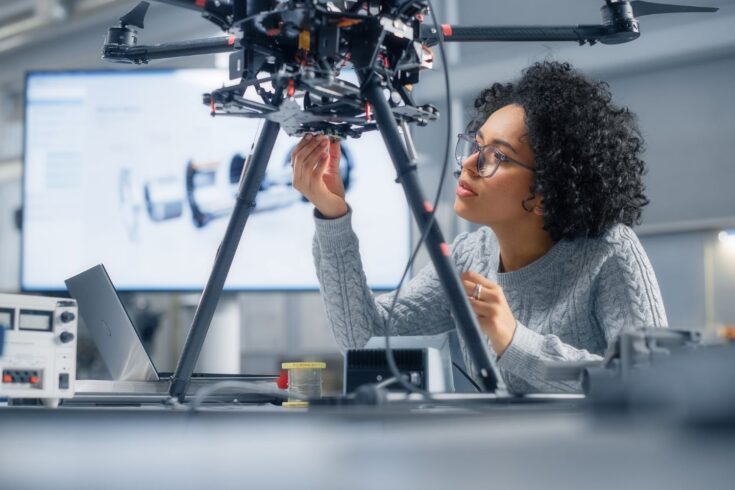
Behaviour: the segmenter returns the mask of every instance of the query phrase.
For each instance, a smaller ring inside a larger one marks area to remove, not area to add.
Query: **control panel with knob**
[[[73,397],[75,388],[78,309],[75,299],[57,298],[27,295],[0,294],[0,328],[5,332],[5,348],[0,360],[0,397],[12,399],[22,398],[40,399],[48,406],[57,406],[62,399]]]
[[[76,315],[74,312],[70,311],[66,310],[68,311],[63,311],[60,315],[60,319],[62,323],[68,323],[73,321],[76,320]]]

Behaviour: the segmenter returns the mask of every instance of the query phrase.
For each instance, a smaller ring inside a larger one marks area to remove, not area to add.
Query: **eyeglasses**
[[[479,153],[476,165],[476,170],[479,175],[484,178],[492,177],[502,163],[513,163],[535,173],[535,169],[531,166],[513,159],[509,157],[496,147],[492,145],[486,145],[480,146],[477,142],[475,133],[468,134],[458,134],[458,141],[455,150],[455,158],[460,168],[463,166],[464,161],[476,153]]]

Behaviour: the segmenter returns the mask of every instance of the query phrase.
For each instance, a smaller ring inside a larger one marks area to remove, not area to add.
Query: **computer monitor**
[[[64,279],[99,263],[104,263],[121,291],[193,291],[203,289],[225,231],[241,171],[262,124],[261,120],[233,117],[211,117],[201,95],[229,82],[226,72],[214,69],[152,70],[127,71],[30,72],[26,79],[21,279],[21,289],[28,291],[64,291]],[[230,290],[316,290],[318,286],[312,258],[313,208],[291,185],[290,152],[299,140],[281,132],[225,287]],[[343,142],[342,176],[346,187],[368,282],[373,289],[391,289],[398,283],[410,253],[410,216],[401,187],[395,183],[395,172],[380,135],[374,132]]]

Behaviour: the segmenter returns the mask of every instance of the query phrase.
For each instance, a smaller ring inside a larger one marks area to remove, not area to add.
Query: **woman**
[[[544,361],[600,360],[608,345],[624,328],[668,326],[663,304],[653,269],[631,226],[640,221],[641,207],[647,204],[642,179],[646,167],[640,157],[644,145],[632,113],[613,104],[606,84],[588,80],[565,63],[543,62],[529,66],[515,83],[491,85],[475,99],[476,115],[466,135],[460,135],[456,153],[460,169],[454,209],[459,216],[482,226],[478,231],[457,236],[451,252],[474,310],[509,392],[579,392],[579,382],[546,381]],[[338,174],[339,145],[321,136],[305,137],[293,151],[294,185],[315,205],[316,232],[313,250],[328,319],[341,349],[362,347],[371,336],[381,334],[395,292],[374,298],[366,283],[355,235],[350,226],[351,215]],[[391,322],[400,335],[430,335],[454,329],[449,306],[433,267],[427,266],[402,289]],[[462,343],[465,363],[471,362]]]

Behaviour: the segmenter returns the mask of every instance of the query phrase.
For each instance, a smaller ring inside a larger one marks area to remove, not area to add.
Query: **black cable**
[[[482,392],[482,389],[480,387],[471,377],[465,370],[461,368],[457,362],[453,361],[452,362],[453,366],[473,385],[478,392]]]
[[[450,157],[451,145],[452,123],[451,96],[447,57],[445,51],[443,37],[439,36],[439,48],[442,60],[446,91],[447,121],[447,129],[445,147],[445,155],[439,182],[431,213],[404,271],[398,285],[384,325],[386,352],[386,359],[390,370],[397,382],[409,392],[422,394],[426,399],[431,399],[429,392],[421,389],[405,380],[398,368],[390,344],[390,321],[403,284],[408,273],[411,268],[420,249],[434,222],[436,213],[444,183]],[[440,28],[431,0],[428,1],[432,21],[438,31]]]
[[[296,398],[302,400],[306,400],[306,397],[286,390],[272,388],[261,382],[251,382],[235,380],[225,380],[200,388],[196,393],[189,407],[190,412],[196,411],[204,402],[208,397],[222,390],[233,389],[243,390],[238,393],[232,395],[235,399],[238,394],[260,394],[288,400]],[[176,397],[172,397],[169,403],[176,406],[180,405]]]
[[[365,79],[362,84],[363,86],[367,86],[367,85],[373,77],[376,70],[375,63],[380,52],[380,47],[385,39],[386,31],[382,27],[379,36],[369,62],[364,69],[368,69],[367,75]]]

